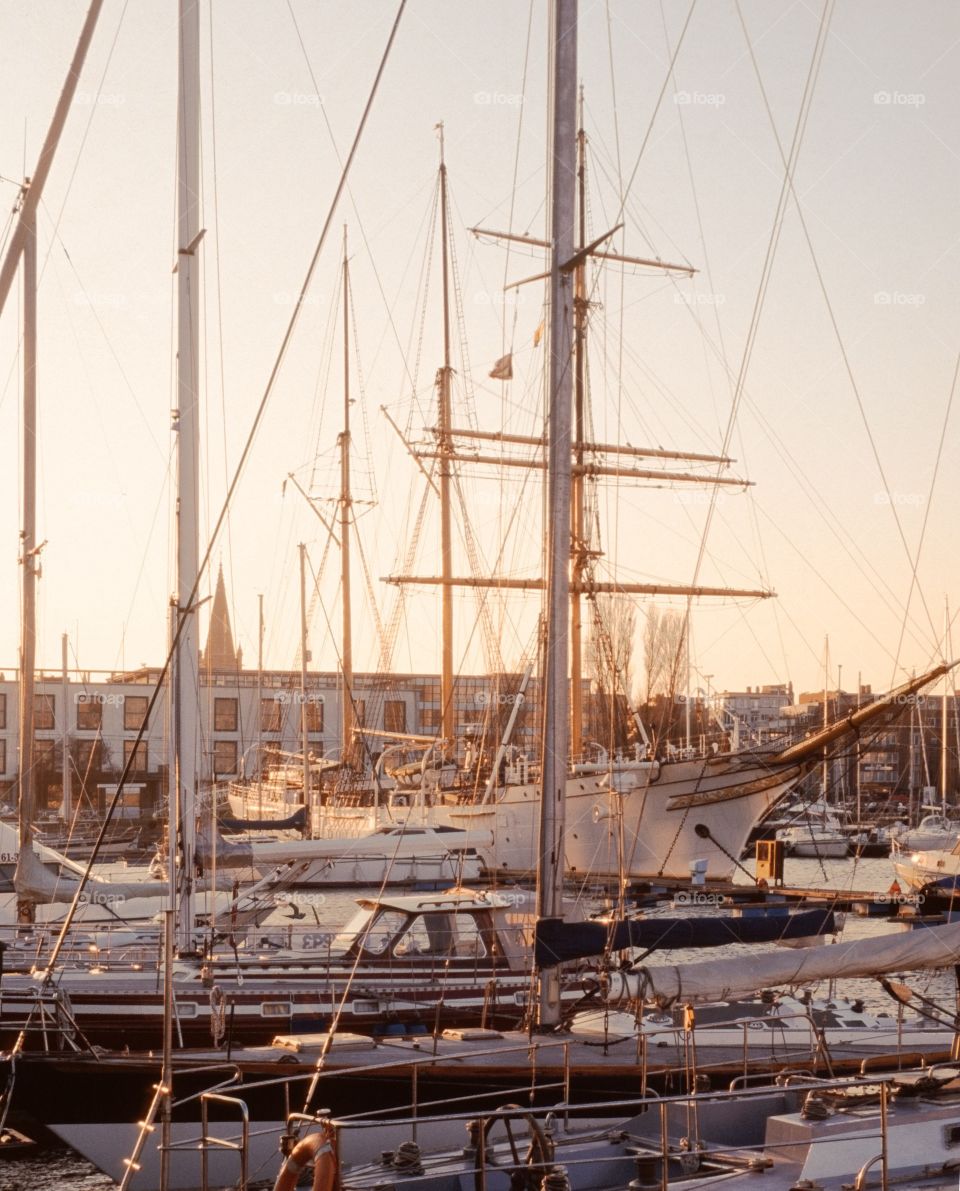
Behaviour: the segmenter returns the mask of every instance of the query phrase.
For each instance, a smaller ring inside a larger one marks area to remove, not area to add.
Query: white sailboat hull
[[[566,799],[566,867],[568,874],[616,878],[620,872],[618,836],[623,821],[623,873],[630,878],[689,878],[693,861],[706,861],[706,876],[717,880],[731,877],[753,826],[794,784],[802,772],[800,765],[770,764],[758,759],[724,755],[704,759],[629,763],[605,771],[572,776],[568,781]],[[476,847],[487,873],[516,878],[531,877],[536,870],[540,783],[532,781],[497,788],[489,802],[460,803],[443,794],[432,806],[414,797],[412,806],[349,807],[331,805],[319,807],[313,829],[322,838],[355,838],[387,823],[447,825],[489,837],[489,844]]]

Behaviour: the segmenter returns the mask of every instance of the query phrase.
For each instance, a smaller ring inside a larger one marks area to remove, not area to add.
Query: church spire
[[[239,647],[235,648],[233,638],[222,567],[222,563],[219,569],[207,636],[206,647],[201,656],[201,666],[211,670],[236,670],[242,667],[242,652]]]

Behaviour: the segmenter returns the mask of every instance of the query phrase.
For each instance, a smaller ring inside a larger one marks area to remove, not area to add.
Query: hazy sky
[[[580,9],[580,57],[590,149],[589,234],[599,236],[625,215],[616,250],[695,265],[692,281],[635,268],[594,273],[590,375],[594,437],[694,451],[721,449],[748,343],[752,343],[729,450],[752,489],[722,495],[707,543],[700,582],[775,588],[777,600],[698,605],[694,621],[694,660],[715,687],[790,680],[804,690],[822,685],[823,638],[829,633],[832,674],[882,687],[939,657],[945,594],[958,606],[955,517],[960,451],[950,404],[959,346],[960,8],[950,0],[842,0],[832,14],[780,232],[773,231],[785,171],[772,126],[789,153],[824,12],[818,3],[714,0],[585,0]],[[363,553],[397,670],[437,668],[437,603],[415,591],[400,610],[379,577],[400,570],[437,572],[435,500],[427,500],[416,553],[409,557],[424,481],[380,409],[418,440],[433,423],[433,378],[441,359],[437,260],[427,267],[441,119],[445,124],[461,317],[455,321],[458,423],[537,434],[542,420],[541,286],[532,283],[502,299],[502,283],[539,272],[541,256],[469,237],[473,224],[544,234],[546,2],[410,0],[354,170],[222,540],[214,545],[213,566],[224,565],[238,635],[251,665],[256,657],[257,593],[264,593],[267,665],[295,666],[299,626],[296,542],[307,541],[313,571],[326,567],[310,612],[314,663],[336,665],[337,559],[320,522],[285,478],[291,472],[319,498],[334,492],[342,392],[338,278],[341,226],[348,222],[357,334],[354,419],[357,490]],[[61,632],[70,633],[72,663],[95,670],[162,660],[171,577],[170,409],[172,405],[176,19],[174,0],[107,0],[41,212],[39,539],[44,539],[39,661],[59,666]],[[204,526],[214,520],[286,327],[397,7],[393,1],[219,0],[203,4]],[[5,220],[22,173],[32,171],[83,18],[86,0],[5,0],[0,10],[0,202]],[[704,488],[648,489],[619,482],[598,505],[603,577],[690,582],[710,499]],[[459,536],[457,569],[535,575],[542,541],[540,484],[527,472],[487,478],[468,466],[460,486],[474,522],[470,550]],[[0,558],[0,667],[16,666],[19,594],[19,294],[0,317]],[[457,595],[458,665],[472,672],[497,659],[514,666],[530,644],[534,601]],[[378,666],[377,636],[357,561],[356,666]],[[492,362],[512,347],[515,379],[505,386],[487,378]],[[755,320],[765,260],[775,238],[775,254]]]

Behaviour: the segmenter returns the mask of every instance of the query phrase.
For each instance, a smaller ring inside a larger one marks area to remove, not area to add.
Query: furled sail
[[[535,959],[538,966],[546,967],[576,959],[600,955],[608,948],[615,951],[634,947],[652,950],[723,946],[735,942],[754,943],[804,939],[834,933],[835,921],[832,909],[814,909],[793,914],[659,918],[625,920],[612,923],[592,922],[567,922],[557,919],[541,919],[536,924]]]
[[[871,977],[889,973],[946,967],[960,962],[960,922],[897,934],[893,933],[805,951],[779,951],[753,956],[746,960],[743,956],[681,965],[645,966],[609,974],[608,999],[615,1002],[640,1000],[666,1006],[677,1003],[712,1001],[749,996],[760,990],[812,983],[824,979],[847,977]]]

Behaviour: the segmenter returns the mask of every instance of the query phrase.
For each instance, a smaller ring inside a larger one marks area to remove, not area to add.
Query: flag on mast
[[[513,375],[512,366],[512,353],[508,353],[497,360],[489,373],[489,378],[500,380],[511,380]]]

